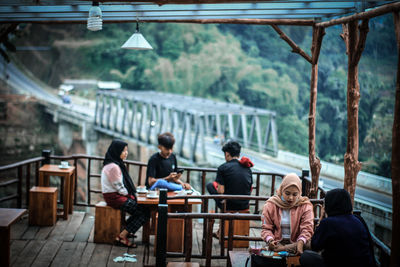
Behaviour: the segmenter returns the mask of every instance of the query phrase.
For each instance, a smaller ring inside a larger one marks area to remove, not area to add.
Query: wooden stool
[[[167,233],[166,251],[169,252],[174,252],[183,253],[184,241],[184,219],[174,218],[168,218],[167,223]],[[156,255],[157,241],[157,236],[155,236],[154,253],[154,255]],[[158,214],[156,214],[155,227],[155,232],[157,233]]]
[[[168,262],[168,263],[167,267],[200,267],[199,263],[195,262]]]
[[[29,199],[29,225],[47,226],[51,226],[55,224],[57,219],[57,195],[58,191],[56,187],[42,187],[37,186],[30,188]]]
[[[233,220],[233,235],[236,235],[249,236],[250,221],[246,220]],[[249,246],[249,241],[241,240],[234,240],[233,243],[233,248],[248,248]],[[225,235],[226,237],[228,235],[229,227],[229,221],[225,221],[225,225],[224,229]],[[248,208],[247,210],[233,211],[225,211],[228,213],[250,213]],[[228,247],[228,241],[225,241],[224,247]]]
[[[121,219],[123,219],[121,214],[121,210],[115,209],[109,206],[107,206],[106,202],[100,202],[96,205],[95,214],[95,218],[94,241],[96,243],[107,243],[111,244],[114,243],[116,237],[121,231]]]

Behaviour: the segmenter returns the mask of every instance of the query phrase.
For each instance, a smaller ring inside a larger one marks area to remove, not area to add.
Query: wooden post
[[[156,261],[156,266],[165,267],[166,265],[166,255],[167,233],[167,219],[168,205],[166,204],[159,204],[158,207],[158,213],[157,234],[157,240]]]
[[[352,200],[354,203],[354,197],[357,177],[358,173],[361,169],[361,164],[358,160],[359,141],[358,126],[358,116],[360,93],[358,78],[358,64],[363,50],[365,46],[366,37],[369,29],[368,26],[368,19],[364,19],[359,28],[359,34],[358,31],[358,20],[352,21],[345,25],[343,25],[343,34],[341,35],[346,44],[346,52],[348,56],[348,71],[347,94],[347,117],[348,123],[347,146],[346,152],[344,156],[344,168],[345,172],[344,187],[350,194]]]
[[[311,57],[306,53],[279,28],[275,25],[271,25],[274,30],[280,35],[280,38],[287,42],[292,48],[292,52],[297,53],[305,59],[312,64],[311,74],[310,91],[310,98],[309,121],[309,157],[310,167],[312,175],[312,183],[310,195],[311,198],[315,198],[317,196],[318,188],[319,176],[321,168],[321,164],[319,159],[315,153],[315,130],[316,106],[317,94],[318,72],[318,62],[322,41],[325,31],[323,27],[319,27],[313,26],[313,35],[312,46],[311,50],[312,54]]]
[[[394,17],[395,31],[397,43],[398,64],[397,67],[396,92],[394,115],[394,119],[392,133],[392,157],[391,161],[392,181],[392,197],[393,201],[392,212],[392,236],[390,266],[393,267],[400,265],[400,253],[396,253],[400,250],[400,179],[400,142],[399,138],[400,130],[400,17],[399,12],[393,13]]]
[[[317,87],[318,83],[318,61],[323,37],[325,33],[324,28],[320,27],[313,27],[313,35],[312,46],[311,50],[312,54],[311,64],[312,64],[311,72],[310,93],[309,120],[309,161],[311,172],[312,177],[311,186],[310,198],[316,198],[318,190],[319,178],[321,167],[320,159],[316,156],[315,149],[315,140],[316,118]]]

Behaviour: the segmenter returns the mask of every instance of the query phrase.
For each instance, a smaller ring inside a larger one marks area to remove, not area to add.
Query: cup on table
[[[69,166],[69,162],[67,161],[61,161],[61,167],[64,168],[68,168]]]
[[[137,192],[140,193],[146,193],[147,191],[145,186],[138,186],[137,188]]]
[[[153,190],[151,190],[148,192],[148,196],[153,197],[157,196],[157,191]]]

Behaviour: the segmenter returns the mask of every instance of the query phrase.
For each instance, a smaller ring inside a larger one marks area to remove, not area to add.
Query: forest
[[[39,25],[29,24],[21,25],[12,40],[17,47],[28,46],[43,46],[51,48],[45,51],[20,51],[14,56],[43,82],[55,88],[65,79],[90,79],[119,81],[126,90],[154,90],[201,97],[273,110],[276,114],[280,149],[308,156],[308,123],[311,65],[299,55],[292,53],[290,48],[270,26],[229,24],[214,25],[159,23],[140,23],[140,31],[154,49],[147,51],[124,50],[119,47],[133,34],[136,25],[132,23],[118,24],[105,24],[102,31],[94,32],[88,31],[85,25]],[[363,164],[362,170],[390,178],[391,147],[397,56],[392,14],[370,20],[366,46],[359,67],[359,78],[361,95],[359,112],[360,160]],[[347,60],[345,44],[340,35],[342,31],[341,25],[327,28],[323,41],[319,63],[316,135],[317,156],[326,161],[342,164],[347,142],[347,110],[346,101],[347,79]],[[282,30],[306,52],[310,54],[312,34],[311,27],[291,26],[281,26]]]

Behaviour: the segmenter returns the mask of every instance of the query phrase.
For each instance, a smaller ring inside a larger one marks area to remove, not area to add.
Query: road
[[[246,152],[241,154],[250,158],[253,162],[255,164],[254,169],[265,172],[271,172],[285,174],[293,172],[301,176],[302,170],[285,165],[282,163],[275,162],[273,159],[265,159],[263,156],[256,152]],[[355,200],[359,202],[366,203],[385,210],[392,210],[392,198],[386,195],[381,194],[364,188],[356,187]],[[319,180],[323,182],[323,189],[328,190],[335,188],[343,188],[343,181],[341,181],[330,178],[321,175]],[[207,153],[213,155],[213,157],[219,157],[221,160],[221,164],[223,161],[223,154],[221,150],[221,146],[213,143],[207,142]]]
[[[57,105],[59,105],[66,109],[70,109],[79,113],[94,117],[95,102],[77,97],[72,97],[72,104],[63,104],[61,99],[43,88],[29,78],[11,63],[6,66],[0,56],[0,79],[6,80],[9,85],[18,89],[19,92],[31,95],[41,100],[47,101]],[[294,172],[301,176],[301,170],[287,166],[281,163],[276,162],[272,159],[265,159],[262,154],[255,152],[250,152],[242,154],[249,157],[254,162],[256,170],[286,174],[290,172]],[[355,196],[356,201],[362,202],[391,212],[392,206],[392,197],[377,193],[373,191],[358,187]],[[214,158],[220,158],[223,163],[223,156],[220,145],[213,143],[211,139],[206,142],[206,149],[208,154],[212,154]],[[343,182],[333,179],[327,177],[321,176],[320,179],[323,183],[323,188],[327,190],[338,187],[343,188]]]

